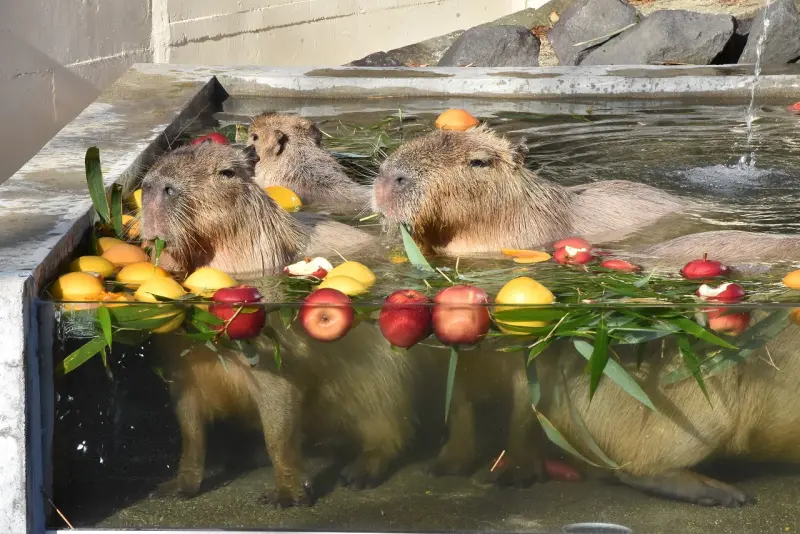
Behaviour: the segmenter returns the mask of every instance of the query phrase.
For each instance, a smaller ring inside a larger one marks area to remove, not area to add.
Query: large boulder
[[[733,16],[698,13],[681,10],[666,10],[654,12],[635,27],[622,33],[617,37],[587,54],[580,65],[630,65],[660,63],[710,64],[719,56],[730,40],[735,31],[735,22]]]
[[[548,35],[560,65],[570,66],[579,64],[588,51],[606,42],[610,37],[603,40],[586,43],[585,41],[605,36],[637,22],[639,16],[636,9],[623,0],[577,0],[561,15],[559,20],[553,26]],[[580,43],[585,43],[580,46],[574,46]]]
[[[800,14],[794,0],[777,0],[765,8],[760,9],[752,23],[747,43],[738,63],[755,63],[757,46],[764,29],[764,17],[767,12],[769,23],[761,57],[762,63],[785,63],[792,62],[800,58]]]
[[[403,63],[386,52],[380,51],[351,62],[345,66],[364,67],[397,67],[404,66]]]
[[[470,66],[481,67],[537,67],[540,47],[540,40],[531,33],[529,29],[523,26],[479,26],[470,29],[463,33],[444,54],[437,66],[454,67]]]

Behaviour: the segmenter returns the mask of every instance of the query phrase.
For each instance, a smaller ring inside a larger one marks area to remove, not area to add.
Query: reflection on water
[[[719,335],[729,348],[701,338],[691,325],[713,327],[707,307],[690,306],[697,285],[665,272],[653,279],[545,264],[517,265],[505,260],[431,260],[453,279],[482,286],[492,297],[511,277],[533,275],[571,306],[546,321],[548,330],[526,336],[503,335],[495,328],[478,348],[460,347],[457,359],[431,337],[407,353],[391,351],[375,323],[383,297],[402,286],[433,294],[445,281],[384,260],[369,264],[379,279],[368,297],[355,300],[360,322],[347,336],[333,343],[314,342],[292,317],[312,284],[276,276],[252,283],[281,293],[268,319],[278,341],[245,362],[174,333],[114,344],[106,368],[98,356],[56,381],[52,500],[75,527],[307,529],[394,531],[474,530],[487,531],[581,531],[581,523],[619,524],[638,532],[730,532],[793,531],[800,526],[800,472],[783,461],[800,459],[794,372],[800,331],[789,311],[797,296],[780,287],[775,272],[740,280],[750,297],[732,316],[749,320],[749,328],[737,336]],[[568,185],[608,179],[638,180],[696,200],[691,216],[661,223],[661,229],[631,238],[639,243],[710,228],[797,232],[798,151],[793,146],[796,117],[779,108],[762,110],[752,129],[759,165],[739,170],[736,164],[746,135],[743,106],[642,102],[607,103],[511,102],[457,100],[332,102],[232,98],[215,114],[203,117],[187,132],[192,135],[246,118],[267,108],[314,116],[328,136],[324,142],[358,179],[369,180],[381,158],[401,140],[427,131],[437,113],[447,107],[464,107],[509,136],[526,136],[530,146],[528,164],[544,177]],[[240,371],[249,377],[262,375],[266,418],[274,422],[285,408],[280,377],[302,387],[303,455],[317,501],[314,506],[277,510],[261,498],[282,479],[273,472],[258,422],[246,426],[209,413],[199,418],[210,421],[200,494],[188,499],[152,494],[179,471],[183,443],[176,402],[192,378],[200,402],[229,406],[249,397],[241,390],[222,398],[217,385]],[[368,436],[386,435],[398,421],[387,411],[369,418],[357,413],[346,426],[336,426],[337,407],[368,398],[385,407],[387,381],[351,380],[391,361],[420,371],[405,392],[414,398],[413,435],[373,489],[344,488],[338,477],[361,458],[346,438],[352,425]],[[697,471],[734,486],[691,486],[678,475],[668,483],[724,504],[738,504],[740,490],[759,501],[738,511],[678,503],[608,480],[614,471],[603,459],[625,466],[687,468],[704,459]],[[95,312],[70,313],[54,303],[40,302],[38,314],[57,319],[51,337],[55,365],[97,333]],[[608,360],[637,378],[660,416],[617,387],[621,375],[604,375],[590,404],[586,366],[598,355],[592,347],[601,331],[610,339]],[[512,487],[525,476],[507,475],[511,488],[490,483],[508,465],[524,470],[535,459],[534,448],[550,459],[577,465],[582,481],[549,480],[526,487]],[[526,411],[532,400],[561,436],[539,437],[520,449],[519,399]],[[454,458],[471,458],[460,474],[432,477],[429,468],[446,442]],[[673,303],[632,305],[628,291],[639,281]],[[747,462],[713,458],[712,452],[731,453],[746,447],[755,453]],[[456,363],[448,423],[443,415],[451,360]],[[600,467],[583,465],[563,450],[567,443]],[[774,463],[750,463],[780,449]],[[537,374],[525,373],[525,362],[533,355]],[[532,352],[539,342],[552,343],[542,354]],[[674,424],[650,425],[668,414]],[[201,378],[199,363],[214,372]],[[313,364],[299,363],[310,351]],[[279,369],[274,344],[281,345]],[[63,525],[55,513],[50,523]]]

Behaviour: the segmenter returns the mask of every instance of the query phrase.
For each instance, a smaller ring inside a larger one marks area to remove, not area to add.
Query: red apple
[[[732,302],[736,302],[742,299],[745,295],[745,290],[739,284],[727,282],[715,288],[705,284],[701,285],[696,293],[698,297],[711,301]]]
[[[306,258],[299,262],[290,265],[284,268],[284,272],[290,276],[301,277],[314,277],[320,279],[324,279],[331,270],[333,270],[333,266],[325,258],[319,257],[312,258]]]
[[[581,475],[575,468],[568,464],[558,460],[549,459],[544,461],[544,467],[545,471],[549,477],[555,480],[570,482],[581,480]]]
[[[734,313],[725,313],[729,310],[725,308],[707,310],[708,322],[709,328],[714,331],[727,334],[731,336],[737,336],[746,330],[749,325],[751,316],[749,311]]]
[[[636,272],[642,269],[640,266],[633,264],[624,260],[616,259],[609,259],[611,260],[606,260],[601,263],[599,267],[615,270],[626,272]]]
[[[557,249],[552,256],[556,262],[560,264],[583,265],[592,261],[594,257],[591,251],[587,250],[579,250],[569,246]]]
[[[590,243],[584,239],[579,237],[568,237],[555,242],[553,245],[553,249],[556,250],[567,247],[570,247],[579,250],[591,250],[592,247]]]
[[[417,291],[408,289],[395,291],[387,297],[378,319],[378,324],[383,335],[392,345],[402,348],[409,348],[430,335],[431,329],[432,315],[428,297]]]
[[[314,291],[305,298],[299,314],[299,320],[308,335],[316,340],[330,342],[342,338],[350,329],[353,325],[355,314],[349,297],[336,289],[328,288],[322,288]]]
[[[721,262],[707,259],[707,254],[704,254],[702,259],[692,261],[686,264],[680,272],[681,275],[688,279],[707,279],[727,275],[729,270],[728,267],[724,266]]]
[[[490,322],[490,316],[488,308],[489,296],[484,290],[472,285],[457,285],[441,290],[434,299],[435,304],[432,314],[433,329],[436,336],[443,343],[453,345],[463,344],[468,345],[474,344],[481,340],[489,330]]]
[[[227,137],[222,134],[218,132],[212,132],[212,133],[192,139],[191,144],[194,145],[200,144],[208,140],[212,143],[219,144],[228,144],[230,143]]]
[[[216,303],[209,306],[209,311],[221,320],[225,321],[225,325],[220,325],[217,329],[226,333],[230,340],[253,338],[260,333],[266,322],[266,312],[262,306],[242,306],[242,304],[260,302],[262,296],[256,288],[244,285],[234,287],[222,288],[216,291],[211,299]]]
[[[794,112],[800,112],[800,102],[797,102],[793,104],[787,107],[788,110]]]

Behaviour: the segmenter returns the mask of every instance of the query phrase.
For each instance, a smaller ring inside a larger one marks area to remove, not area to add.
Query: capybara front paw
[[[348,465],[344,467],[340,475],[340,479],[343,485],[356,490],[375,488],[383,482],[386,472],[386,463],[382,459],[369,457],[365,455]]]
[[[199,493],[200,485],[199,483],[189,483],[179,477],[161,484],[150,494],[151,497],[158,498],[169,498],[188,499],[194,497]]]
[[[295,506],[313,506],[314,502],[314,494],[312,486],[310,482],[305,482],[298,489],[294,489],[287,487],[280,487],[265,493],[261,498],[262,503],[273,506],[280,509],[284,509]]]
[[[438,477],[443,476],[469,476],[474,470],[474,462],[470,459],[457,457],[453,457],[448,455],[441,455],[427,466],[426,471],[430,476]]]

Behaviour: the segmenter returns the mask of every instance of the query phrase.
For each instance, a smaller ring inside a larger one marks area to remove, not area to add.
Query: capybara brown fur
[[[240,352],[219,347],[219,353],[179,336],[155,336],[156,347],[174,367],[175,379],[171,386],[182,436],[183,449],[176,479],[163,486],[163,491],[185,495],[197,494],[203,479],[206,424],[217,419],[236,416],[261,428],[275,473],[275,489],[267,494],[268,501],[283,506],[312,503],[313,496],[300,451],[302,435],[315,443],[333,440],[355,446],[355,460],[341,472],[345,483],[357,489],[379,484],[412,437],[415,419],[411,392],[414,387],[413,355],[395,353],[372,325],[359,324],[335,344],[318,342],[303,334],[297,321],[288,328],[271,313],[266,327],[274,336],[264,334],[252,341],[260,357],[254,365]],[[254,182],[255,149],[205,143],[178,149],[159,160],[144,178],[142,236],[146,239],[162,238],[168,243],[165,250],[175,271],[184,273],[208,265],[237,276],[261,276],[274,273],[299,255],[329,251],[331,247],[353,252],[373,244],[371,236],[344,224],[291,215],[283,210]],[[282,294],[277,288],[261,287],[267,302],[282,302]],[[273,357],[273,342],[281,343],[282,365],[278,370]]]
[[[730,456],[772,461],[800,461],[800,397],[795,393],[800,374],[800,328],[789,323],[780,333],[737,365],[705,379],[710,403],[692,378],[662,386],[659,377],[681,364],[681,351],[674,336],[647,343],[642,368],[637,370],[635,346],[614,346],[615,358],[629,369],[658,410],[654,413],[605,376],[590,403],[586,361],[570,342],[556,342],[535,359],[542,391],[538,408],[585,457],[600,461],[590,445],[592,439],[619,468],[614,474],[628,485],[663,496],[704,505],[740,506],[753,500],[739,489],[688,470],[711,456]],[[594,240],[651,223],[685,204],[678,199],[648,186],[614,180],[567,189],[540,179],[523,167],[524,148],[482,126],[466,132],[438,131],[401,145],[383,164],[374,186],[374,207],[391,221],[410,224],[419,243],[426,249],[445,255],[492,254],[502,248],[535,248],[572,234]],[[797,238],[790,236],[767,236],[745,232],[712,232],[679,238],[651,248],[649,252],[679,265],[708,253],[727,262],[774,261],[798,256]],[[450,432],[465,444],[474,434],[469,421],[452,418]],[[530,410],[529,400],[520,398]]]
[[[358,184],[349,178],[344,169],[330,153],[321,146],[322,133],[314,123],[304,118],[293,115],[265,112],[254,117],[249,128],[248,144],[255,146],[260,160],[256,166],[256,183],[262,187],[276,185],[285,187],[295,192],[304,204],[335,209],[339,211],[360,211],[368,208],[371,191],[369,186]]]

